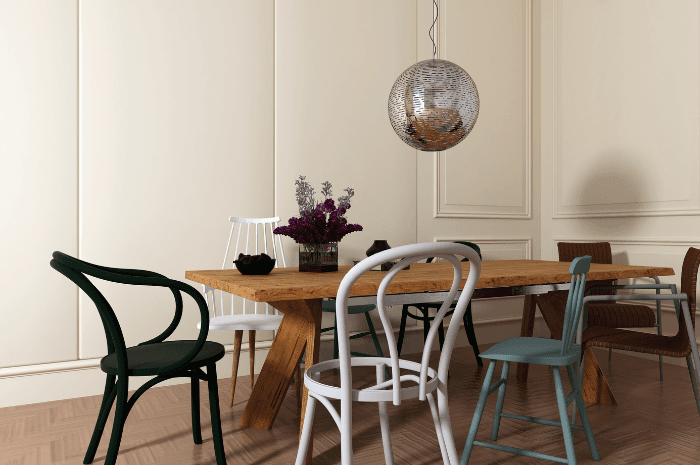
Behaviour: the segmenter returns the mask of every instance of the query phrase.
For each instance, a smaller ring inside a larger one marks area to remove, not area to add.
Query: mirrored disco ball
[[[477,88],[468,73],[454,63],[438,59],[430,59],[412,65],[401,74],[392,87],[388,103],[388,111],[392,126],[397,135],[407,144],[422,151],[442,151],[457,145],[470,133],[478,117],[479,99]]]

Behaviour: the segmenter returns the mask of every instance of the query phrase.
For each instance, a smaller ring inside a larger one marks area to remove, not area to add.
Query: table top
[[[299,272],[297,268],[275,268],[268,276],[242,275],[236,270],[217,270],[187,271],[185,278],[201,284],[258,302],[327,298],[335,297],[341,281],[351,266],[340,266],[338,272],[317,273]],[[570,282],[569,262],[530,260],[497,260],[482,262],[482,269],[477,288],[493,288]],[[410,269],[400,271],[387,289],[387,294],[395,294],[449,290],[453,281],[453,266],[447,262],[411,264]],[[673,268],[623,265],[592,264],[588,276],[588,281],[674,275]],[[368,270],[354,285],[350,295],[355,296],[375,295],[386,272]],[[462,288],[468,275],[469,262],[462,262],[463,273]]]

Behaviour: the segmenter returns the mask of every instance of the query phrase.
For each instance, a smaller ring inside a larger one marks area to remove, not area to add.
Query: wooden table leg
[[[585,362],[583,378],[582,396],[585,402],[590,402],[598,404],[611,405],[618,405],[613,393],[591,349],[588,347],[585,351]]]
[[[525,298],[523,310],[523,314],[521,328],[521,337],[532,337],[534,332],[534,326],[536,307],[535,301],[533,295],[526,295]],[[524,363],[517,363],[517,380],[523,382],[527,382],[528,371],[529,365]]]
[[[318,362],[321,319],[321,299],[311,299],[309,300],[281,301],[271,302],[272,305],[283,313],[284,317],[254,387],[240,422],[240,427],[251,427],[270,430],[291,382],[304,348],[308,346],[306,353],[306,368]],[[302,425],[304,420],[307,391],[305,387],[301,417]]]
[[[321,310],[321,303],[319,299],[316,316],[312,322],[308,322],[307,338],[306,344],[305,369],[311,366],[319,361],[321,326],[322,313]],[[306,406],[308,398],[308,390],[304,384],[303,392],[300,430],[299,434],[301,439],[301,432],[303,427],[306,411]],[[314,431],[312,428],[305,465],[311,465],[312,461],[313,445]]]

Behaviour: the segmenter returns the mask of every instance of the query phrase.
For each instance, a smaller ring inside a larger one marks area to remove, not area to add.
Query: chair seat
[[[192,340],[184,340],[180,341],[169,341],[127,348],[128,376],[155,376],[163,373],[162,367],[166,366],[178,361],[188,353],[197,342]],[[198,354],[187,365],[182,368],[183,370],[208,365],[223,358],[225,351],[224,345],[214,342],[206,341]],[[118,374],[116,354],[110,354],[101,359],[101,368],[105,373],[116,375]]]
[[[589,347],[594,346],[667,356],[680,357],[684,357],[691,353],[691,349],[689,344],[674,336],[665,336],[661,335],[615,328],[597,327],[590,327],[583,332],[582,339],[584,347]]]
[[[318,381],[321,372],[340,369],[340,360],[333,359],[312,365],[305,373],[304,385],[310,393],[333,399],[341,399],[341,391],[340,387],[325,384]],[[360,402],[393,402],[393,396],[393,381],[385,381],[386,386],[379,389],[375,387],[352,390],[352,400]],[[410,381],[415,384],[401,388],[400,399],[407,399],[418,398],[419,392],[418,385],[421,363],[398,359],[400,370],[407,370],[416,373],[415,375],[401,375],[402,384]],[[374,367],[381,364],[391,368],[391,358],[373,357],[350,357],[350,367],[364,366],[369,367]],[[438,385],[437,371],[428,367],[427,372],[426,394],[434,391]]]
[[[558,340],[530,337],[516,337],[498,343],[480,354],[482,358],[507,361],[552,366],[565,366],[579,361],[581,354],[581,349],[579,345],[573,343],[570,350],[563,355],[560,354],[562,346],[562,341]]]
[[[644,305],[606,304],[590,304],[588,312],[588,327],[599,326],[614,328],[627,328],[654,327],[656,323],[656,313],[654,309],[648,306]]]
[[[348,307],[348,314],[357,314],[366,313],[375,309],[375,305],[370,304],[368,305],[354,305]],[[330,299],[322,302],[322,312],[331,313],[335,313],[336,309],[336,303],[335,299]]]
[[[236,314],[234,315],[226,315],[209,318],[209,330],[277,330],[282,322],[283,315],[253,314]],[[198,323],[197,327],[200,328],[201,323]]]

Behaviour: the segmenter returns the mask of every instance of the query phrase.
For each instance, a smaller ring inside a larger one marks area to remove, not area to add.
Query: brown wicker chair
[[[582,333],[582,349],[595,346],[608,348],[654,354],[665,356],[686,358],[697,407],[700,414],[700,400],[695,373],[693,369],[693,350],[697,355],[697,346],[694,335],[694,329],[696,305],[696,293],[698,269],[700,265],[700,249],[690,248],[685,257],[683,264],[681,278],[681,296],[676,294],[675,285],[658,285],[657,288],[670,288],[674,295],[670,296],[666,294],[595,296],[586,297],[585,302],[599,299],[612,300],[624,300],[644,298],[646,300],[669,300],[675,297],[676,309],[679,320],[679,328],[677,334],[673,336],[666,336],[622,329],[598,326],[589,327]],[[691,325],[688,329],[685,315],[680,306],[688,308],[691,321]],[[680,302],[678,298],[687,296],[687,302]],[[651,288],[657,285],[647,285]]]
[[[584,323],[586,327],[631,328],[639,328],[656,327],[659,335],[662,334],[661,323],[661,314],[660,302],[657,301],[656,314],[653,309],[645,305],[628,305],[615,302],[603,302],[589,305],[587,319]],[[558,244],[559,261],[570,262],[578,256],[588,255],[592,256],[592,263],[603,264],[612,264],[612,255],[610,242],[576,243],[560,242]],[[607,289],[589,290],[593,286],[603,286],[608,287],[616,284],[613,280],[589,282],[587,286],[587,295],[604,295],[614,293]],[[660,379],[663,380],[663,357],[659,354]],[[612,349],[609,349],[609,360],[611,357]],[[657,285],[660,282],[656,278]]]

